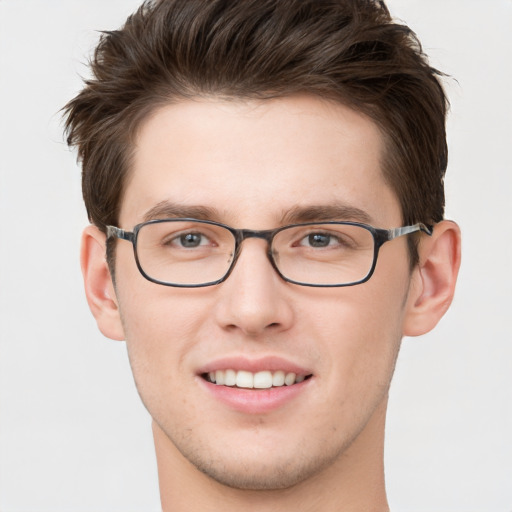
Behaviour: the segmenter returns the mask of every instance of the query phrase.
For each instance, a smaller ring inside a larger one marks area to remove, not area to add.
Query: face
[[[253,238],[245,240],[235,268],[225,283],[205,288],[185,289],[161,286],[145,280],[136,268],[131,243],[121,240],[116,243],[116,293],[134,377],[144,403],[177,460],[188,461],[215,480],[233,487],[258,489],[287,487],[340,464],[373,423],[383,422],[387,393],[401,337],[410,277],[405,236],[382,246],[374,276],[365,284],[343,288],[310,288],[284,282],[274,271],[266,255],[266,241]],[[302,95],[283,99],[245,102],[208,99],[183,102],[161,108],[143,124],[138,136],[133,165],[122,202],[119,226],[128,230],[149,217],[190,216],[195,214],[239,228],[272,230],[287,221],[324,220],[326,210],[333,220],[359,220],[361,215],[376,227],[390,228],[402,225],[399,203],[381,175],[382,138],[376,126],[365,117],[341,105]],[[265,389],[247,389],[210,383],[207,374],[232,369],[241,378],[261,372],[296,374],[302,382]]]

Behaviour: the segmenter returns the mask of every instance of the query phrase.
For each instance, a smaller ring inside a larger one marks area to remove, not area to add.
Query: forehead
[[[396,197],[384,181],[381,170],[382,136],[376,125],[368,118],[343,105],[309,96],[297,96],[277,99],[256,101],[222,100],[213,98],[189,100],[159,108],[141,126],[137,136],[132,167],[121,206],[120,222],[127,226],[143,221],[148,212],[163,203],[208,209],[216,220],[246,227],[271,228],[290,211],[299,208],[339,205],[362,210],[376,223],[386,223],[386,216],[400,214]]]

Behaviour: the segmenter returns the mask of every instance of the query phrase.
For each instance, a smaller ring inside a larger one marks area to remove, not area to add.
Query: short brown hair
[[[401,205],[404,224],[422,222],[430,225],[443,219],[444,211],[444,176],[447,164],[445,125],[447,101],[439,80],[440,73],[429,65],[416,36],[408,27],[393,21],[383,1],[371,0],[156,0],[144,2],[120,30],[103,33],[91,61],[92,76],[84,88],[65,108],[68,144],[77,147],[82,164],[83,195],[90,221],[103,230],[110,224],[117,225],[124,184],[129,171],[134,139],[141,121],[159,106],[186,98],[212,95],[229,98],[264,99],[307,93],[335,100],[367,115],[380,127],[387,148],[382,160],[384,177],[395,192]]]

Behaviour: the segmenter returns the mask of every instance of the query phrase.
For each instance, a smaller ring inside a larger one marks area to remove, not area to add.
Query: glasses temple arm
[[[134,234],[135,233],[126,231],[115,226],[108,225],[107,227],[106,225],[106,231],[107,239],[114,237],[130,241],[133,241],[134,235]]]
[[[431,236],[433,232],[433,228],[422,223],[419,223],[409,226],[400,227],[388,230],[389,240],[405,235],[413,233],[418,231],[422,231],[428,235]]]

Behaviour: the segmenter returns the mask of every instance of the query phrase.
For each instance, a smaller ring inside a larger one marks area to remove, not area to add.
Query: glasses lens
[[[361,226],[334,223],[297,226],[284,229],[276,235],[273,242],[272,251],[276,265],[283,276],[298,283],[322,285],[344,285],[358,282],[364,279],[369,273],[373,265],[374,253],[374,241],[372,233],[367,229]]]
[[[160,222],[153,222],[143,225],[140,229],[137,236],[137,255],[140,266],[145,274],[152,279],[164,283],[178,285],[198,285],[214,282],[222,278],[228,270],[232,260],[235,248],[235,239],[231,232],[223,227],[205,222],[191,221],[179,221],[167,220]]]

